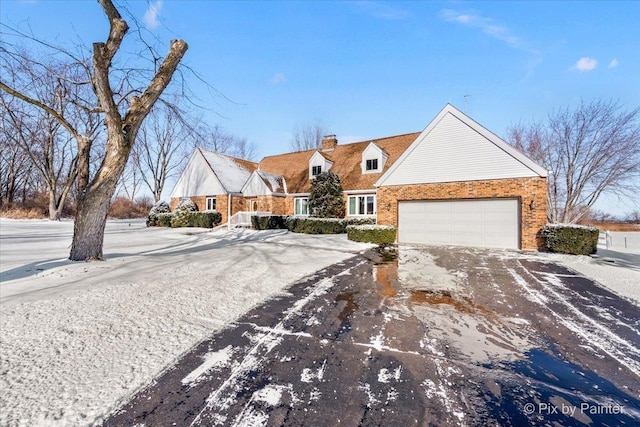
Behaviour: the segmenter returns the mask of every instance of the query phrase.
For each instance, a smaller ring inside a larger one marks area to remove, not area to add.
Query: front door
[[[257,212],[258,210],[258,203],[257,199],[250,199],[246,202],[248,202],[248,208],[249,212]]]

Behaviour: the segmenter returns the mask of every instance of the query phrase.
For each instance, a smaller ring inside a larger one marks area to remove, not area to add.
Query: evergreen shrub
[[[189,226],[194,227],[208,228],[212,228],[220,224],[222,220],[222,214],[216,211],[203,211],[201,212],[194,212],[190,213],[189,218]]]
[[[170,205],[166,202],[161,200],[154,205],[149,212],[146,223],[147,227],[154,226],[159,226],[158,222],[159,220],[159,215],[162,214],[170,213]]]
[[[171,222],[171,226],[175,228],[180,227],[187,227],[191,226],[191,214],[198,211],[197,207],[191,199],[187,198],[183,198],[178,205],[175,210]]]
[[[396,238],[396,228],[392,226],[376,225],[350,225],[346,227],[347,236],[348,240],[359,242],[372,243],[380,245],[389,245],[394,243]]]
[[[546,250],[553,252],[580,255],[596,254],[599,234],[599,230],[595,227],[566,224],[548,224],[542,229],[541,233],[544,240]]]
[[[172,227],[172,221],[173,215],[170,213],[161,213],[157,215],[157,220],[155,225],[159,227]]]
[[[348,225],[356,225],[375,224],[375,218],[321,218],[307,217],[285,216],[255,216],[251,218],[253,228],[258,230],[275,229],[286,229],[292,232],[310,234],[343,234],[347,232],[346,229]]]

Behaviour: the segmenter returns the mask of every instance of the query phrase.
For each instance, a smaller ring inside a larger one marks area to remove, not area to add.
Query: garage
[[[469,246],[495,248],[520,249],[520,229],[519,200],[515,198],[505,198],[503,199],[456,200],[429,200],[399,201],[398,206],[398,243],[408,243]]]

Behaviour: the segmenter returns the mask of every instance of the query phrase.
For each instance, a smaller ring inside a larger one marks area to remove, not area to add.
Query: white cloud
[[[162,0],[158,0],[154,3],[150,2],[146,11],[143,17],[143,20],[148,30],[152,30],[156,28],[160,25],[159,16],[160,12],[162,8]]]
[[[440,11],[440,16],[443,20],[456,23],[478,29],[489,36],[506,43],[507,44],[512,47],[517,48],[521,47],[521,40],[517,36],[513,35],[507,27],[497,24],[493,19],[479,15],[462,13],[451,9],[444,9]]]
[[[619,63],[617,59],[615,58],[613,58],[609,64],[608,66],[609,68],[613,68],[617,67]]]
[[[278,72],[279,73],[274,74],[269,81],[272,84],[276,85],[281,84],[287,81],[287,80],[286,76],[282,73]]]
[[[582,72],[586,72],[591,71],[597,67],[598,62],[596,59],[588,57],[581,57],[576,63],[576,64],[571,67],[570,70],[576,70]]]

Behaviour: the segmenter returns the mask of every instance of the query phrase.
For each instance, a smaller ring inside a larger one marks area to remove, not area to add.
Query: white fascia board
[[[357,190],[347,190],[343,191],[343,193],[348,195],[367,194],[376,194],[376,190],[377,191],[374,187],[373,189]]]
[[[309,193],[290,193],[292,194],[287,194],[287,196],[294,197],[307,197],[311,194]]]

